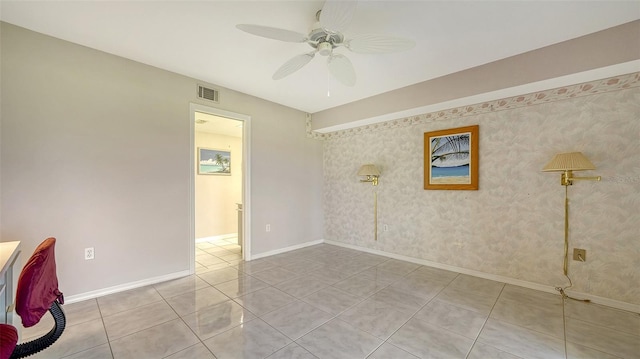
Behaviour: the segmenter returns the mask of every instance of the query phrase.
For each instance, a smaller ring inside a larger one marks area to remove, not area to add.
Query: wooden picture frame
[[[479,146],[479,125],[428,132],[424,132],[424,190],[478,190]]]
[[[198,147],[198,175],[231,175],[231,152],[229,151],[207,148]]]

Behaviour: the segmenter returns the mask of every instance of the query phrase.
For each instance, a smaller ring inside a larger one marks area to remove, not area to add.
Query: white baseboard
[[[229,233],[231,234],[227,234],[214,236],[198,238],[194,239],[196,243],[205,242],[211,241],[228,239],[232,238],[236,238],[238,237],[238,233]]]
[[[314,245],[321,244],[325,241],[323,239],[319,239],[321,240],[318,240],[307,242],[300,244],[279,249],[258,254],[254,255],[253,254],[251,260],[267,257],[274,255],[283,253],[299,249],[311,246]]]
[[[65,304],[69,304],[99,297],[124,291],[158,283],[179,278],[184,277],[189,275],[189,270],[184,270],[186,271],[177,272],[165,275],[128,283],[79,294],[65,297]]]
[[[368,248],[329,240],[323,240],[324,243],[388,257],[409,262],[427,266],[451,271],[459,273],[492,280],[509,284],[560,295],[554,286],[540,284],[499,275],[487,273],[449,265],[411,257]],[[640,313],[640,305],[618,301],[613,299],[601,297],[589,294],[572,291],[567,291],[567,294],[573,297],[583,299],[588,299],[593,303],[636,313]]]

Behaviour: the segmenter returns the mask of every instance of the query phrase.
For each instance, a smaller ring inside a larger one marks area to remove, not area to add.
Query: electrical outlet
[[[585,262],[586,260],[586,251],[587,250],[583,249],[574,248],[573,255],[573,260],[578,261]]]
[[[271,228],[270,224],[266,224],[266,232],[270,232]]]
[[[385,232],[389,230],[387,229],[389,229],[387,224],[384,224],[383,227],[383,231],[385,231]]]
[[[90,248],[85,248],[85,260],[93,260],[95,255],[94,248],[92,247],[88,247]]]

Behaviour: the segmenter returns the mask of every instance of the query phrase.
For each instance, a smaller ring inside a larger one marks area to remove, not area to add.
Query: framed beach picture
[[[470,126],[424,133],[424,189],[429,190],[478,190],[478,169],[479,165],[478,140],[479,125]]]
[[[231,175],[231,155],[230,151],[221,150],[206,148],[198,148],[198,174],[209,175]]]

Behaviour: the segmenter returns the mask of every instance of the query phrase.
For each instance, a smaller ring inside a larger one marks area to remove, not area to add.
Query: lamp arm
[[[575,180],[588,180],[599,181],[601,180],[601,176],[581,177],[579,177],[573,176],[573,171],[571,170],[566,170],[562,173],[561,178],[561,184],[565,186],[570,185],[572,185],[572,181]]]
[[[601,176],[593,176],[589,177],[573,177],[570,179],[575,180],[588,180],[599,181],[601,180]]]

